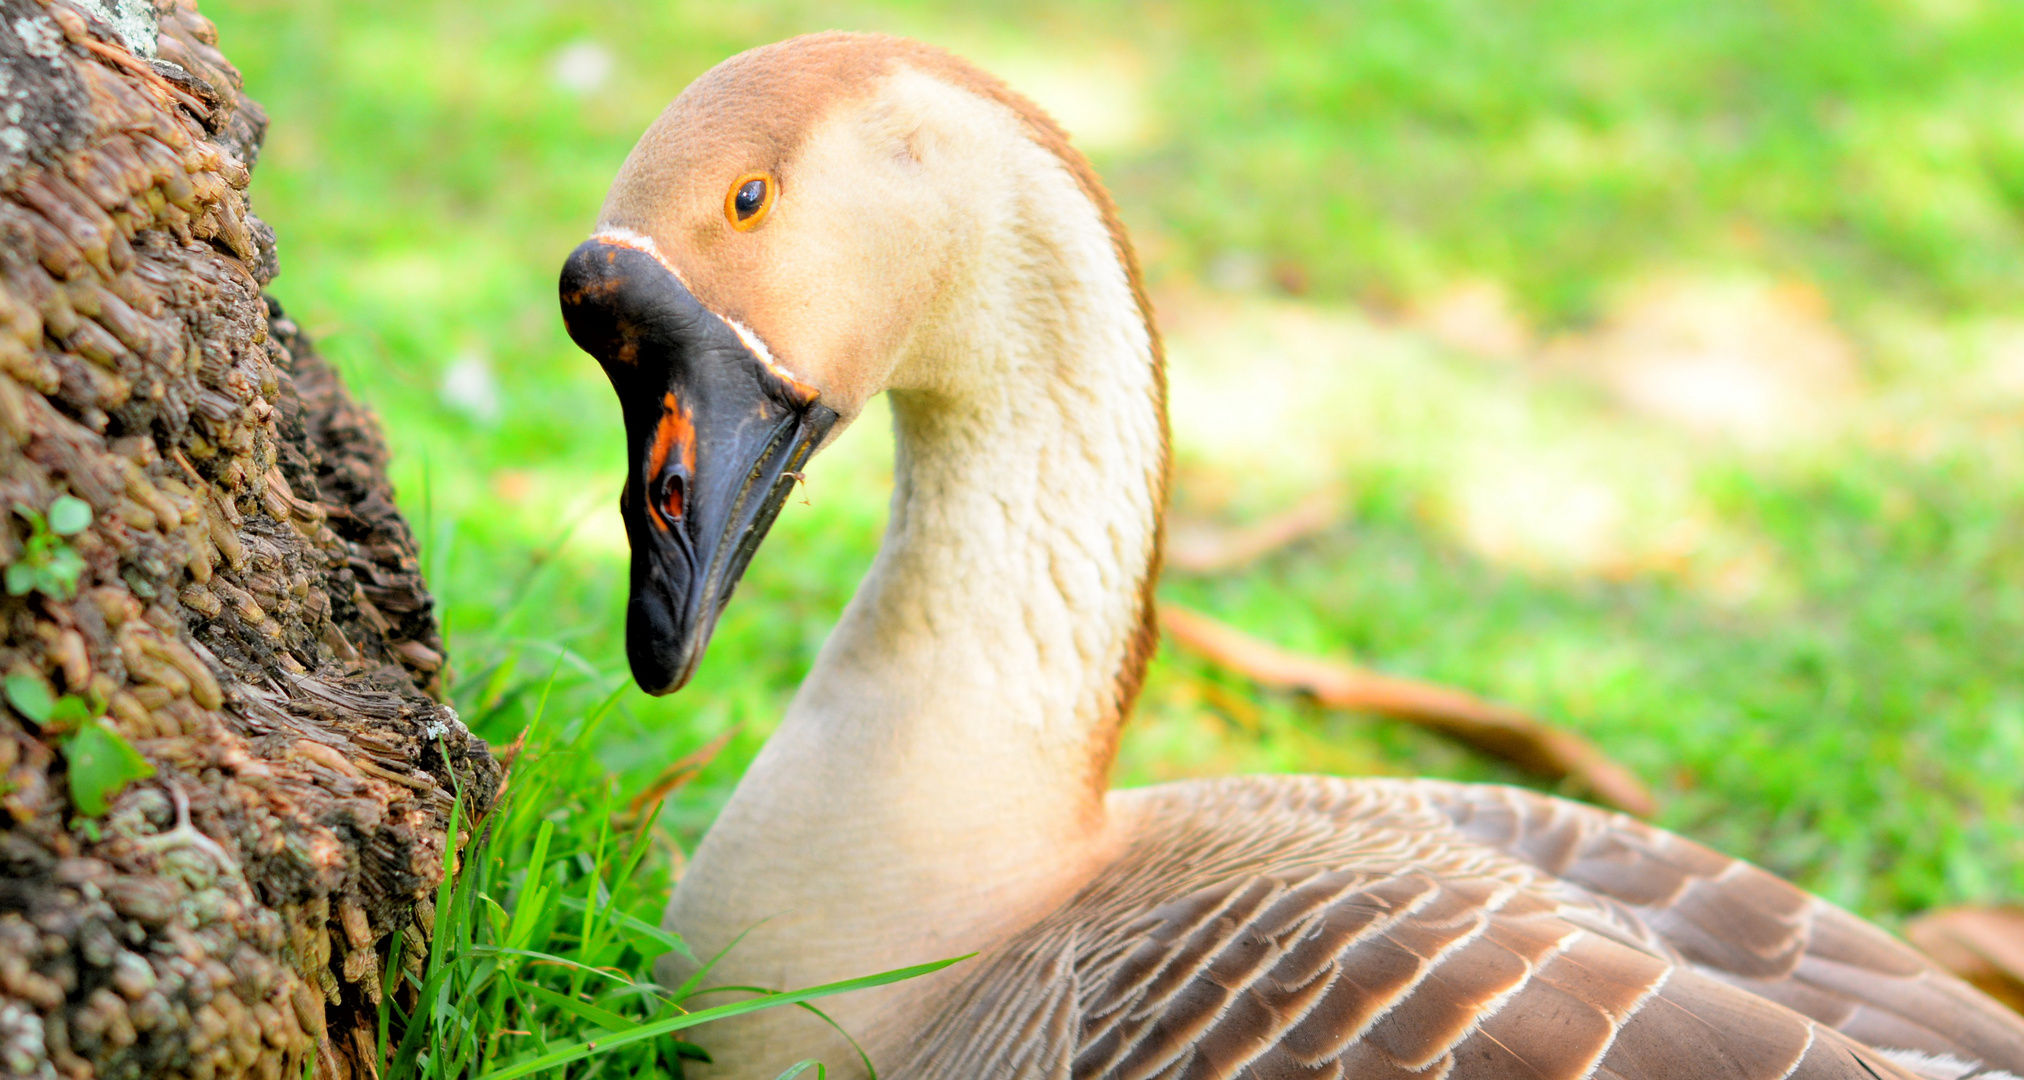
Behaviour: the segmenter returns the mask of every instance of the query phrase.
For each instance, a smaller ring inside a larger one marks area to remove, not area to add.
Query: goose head
[[[846,427],[882,389],[908,389],[957,398],[988,382],[955,358],[969,355],[937,314],[958,306],[991,258],[984,235],[1015,213],[1016,193],[995,165],[1004,150],[980,130],[983,111],[1013,104],[1037,141],[1050,143],[1108,204],[1058,128],[995,80],[930,45],[874,35],[822,33],[735,56],[697,80],[650,126],[617,175],[591,237],[568,257],[559,284],[563,314],[573,340],[601,363],[622,405],[629,463],[620,506],[633,552],[626,643],[634,678],[648,693],[670,693],[689,680],[732,589],[812,453]]]

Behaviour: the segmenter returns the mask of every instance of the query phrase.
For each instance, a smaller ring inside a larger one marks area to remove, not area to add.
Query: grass
[[[921,35],[979,59],[1059,113],[1110,181],[1147,261],[1171,339],[1182,510],[1244,519],[1324,482],[1351,493],[1339,528],[1238,574],[1168,581],[1162,593],[1277,640],[1508,699],[1585,732],[1659,788],[1662,824],[1743,855],[1886,923],[1939,904],[2024,896],[2024,315],[2024,8],[1989,0],[1633,0],[1615,5],[1477,0],[1132,4],[597,0],[210,0],[204,7],[275,123],[252,197],[283,238],[278,294],[383,417],[452,646],[455,703],[477,731],[500,744],[551,716],[461,900],[456,1007],[429,1013],[430,1045],[455,1046],[457,1023],[518,1021],[474,1073],[583,1037],[602,1020],[500,989],[521,979],[643,1022],[672,1015],[667,999],[484,949],[523,948],[641,979],[659,939],[608,910],[654,925],[679,849],[700,834],[769,730],[878,544],[890,459],[875,417],[814,465],[809,505],[791,505],[752,567],[691,690],[657,701],[626,688],[620,622],[626,563],[615,513],[621,438],[603,377],[562,335],[553,280],[638,132],[691,77],[731,52],[803,30],[842,26]],[[1122,783],[1256,769],[1523,779],[1435,739],[1266,694],[1184,657],[1162,653],[1121,756]],[[1830,355],[1826,369],[1796,368],[1789,439],[1729,438],[1628,403],[1619,383],[1653,295],[1701,322],[1788,344],[1748,355]],[[608,824],[666,763],[729,731],[725,750],[636,834]],[[666,1041],[557,1070],[557,1076],[666,1073]],[[1489,297],[1490,348],[1442,321],[1467,296]],[[611,63],[603,84],[567,90],[556,74],[567,56]]]
[[[626,799],[590,753],[618,696],[613,694],[587,715],[550,730],[540,704],[512,770],[507,796],[485,821],[464,823],[459,799],[449,831],[470,828],[484,839],[468,851],[472,862],[455,875],[455,853],[446,852],[445,876],[434,899],[434,933],[424,952],[404,959],[402,951],[422,944],[397,938],[384,983],[378,1031],[388,1077],[506,1080],[527,1076],[680,1077],[684,1061],[708,1056],[678,1035],[691,1026],[764,1008],[800,1006],[827,996],[925,974],[954,962],[942,961],[789,992],[717,985],[709,978],[714,957],[678,988],[660,987],[647,974],[654,958],[670,950],[688,954],[684,942],[658,927],[659,904],[667,893],[666,860],[651,860],[657,801],[643,808]]]

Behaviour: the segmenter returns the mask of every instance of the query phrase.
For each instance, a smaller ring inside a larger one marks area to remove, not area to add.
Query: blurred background
[[[628,682],[621,643],[627,548],[616,512],[623,444],[609,385],[561,331],[553,282],[639,132],[691,78],[733,52],[803,31],[844,27],[914,35],[971,57],[1055,113],[1107,178],[1143,256],[1170,348],[1181,523],[1238,526],[1298,505],[1332,507],[1326,529],[1235,570],[1168,576],[1161,593],[1286,647],[1467,688],[1585,734],[1655,787],[1660,823],[1762,864],[1886,923],[1937,904],[2024,896],[2024,62],[2024,6],[1993,0],[1158,0],[1146,3],[709,0],[204,0],[224,47],[274,121],[252,197],[282,238],[277,296],[382,416],[450,642],[456,704],[486,737],[506,743],[533,720],[559,731]],[[692,689],[659,701],[632,690],[578,751],[585,780],[630,792],[706,741],[735,729],[726,748],[663,811],[668,836],[692,844],[768,732],[878,545],[890,477],[890,435],[874,414],[815,465],[739,589]],[[1253,770],[1529,779],[1439,737],[1282,695],[1165,648],[1122,747],[1121,784]]]

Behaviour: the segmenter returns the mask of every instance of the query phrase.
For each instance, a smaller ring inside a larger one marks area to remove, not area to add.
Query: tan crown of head
[[[768,362],[815,389],[848,423],[874,394],[907,378],[898,368],[917,341],[925,317],[978,266],[978,232],[991,219],[992,148],[978,134],[977,110],[1008,112],[1030,140],[1056,154],[1098,209],[1136,286],[1136,269],[1109,199],[1085,161],[1050,118],[996,79],[939,48],[883,35],[828,33],[796,38],[733,56],[695,81],[651,126],[622,167],[599,216],[599,234],[653,251],[701,301],[733,324]]]

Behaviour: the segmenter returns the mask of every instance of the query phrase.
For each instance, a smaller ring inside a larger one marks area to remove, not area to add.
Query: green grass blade
[[[598,832],[595,853],[591,856],[584,877],[585,898],[583,902],[579,952],[586,962],[594,962],[600,952],[601,939],[609,930],[609,921],[600,924],[598,899],[602,889],[607,845],[609,841],[609,786],[607,786],[607,798],[597,814]],[[581,975],[573,975],[571,985],[571,995],[582,989]]]
[[[520,985],[519,990],[535,1000],[569,1013],[612,1032],[620,1032],[637,1025],[639,1021],[596,1005],[579,1000],[531,983]]]
[[[604,915],[608,922],[639,935],[666,949],[680,954],[694,962],[698,962],[685,941],[681,937],[620,909],[613,905],[608,905]],[[584,902],[574,897],[564,897],[560,902],[573,909],[581,907]]]
[[[468,948],[466,959],[475,959],[488,956],[509,956],[533,959],[567,969],[580,971],[613,981],[629,988],[652,984],[642,984],[619,974],[550,953],[502,946],[475,945]]]
[[[716,953],[694,973],[673,991],[672,997],[679,1002],[693,995],[724,956],[739,945],[748,935],[771,918],[760,920],[739,933],[730,943]],[[756,988],[754,992],[767,992]]]
[[[450,966],[444,962],[449,938],[458,935],[460,922],[456,914],[458,895],[468,885],[460,885],[456,871],[458,866],[456,840],[462,821],[463,798],[460,789],[453,800],[445,832],[446,840],[442,861],[442,876],[437,888],[435,902],[435,924],[431,929],[424,987],[417,995],[417,1004],[401,1043],[388,1066],[388,1076],[396,1077],[408,1076],[426,1035],[433,1029],[435,1019],[430,1003],[435,995],[436,983],[449,977]]]
[[[878,1080],[878,1073],[868,1054],[857,1040],[835,1020],[825,1012],[809,1002],[799,1002],[796,1007],[813,1014],[843,1037],[857,1055],[865,1069],[868,1080]]]
[[[884,985],[929,974],[969,958],[965,956],[897,969],[891,971],[753,999],[698,1011],[636,1027],[603,1040],[585,1041],[562,1047],[539,1057],[484,1074],[479,1080],[513,1080],[614,1049],[712,1021],[842,993]]]
[[[878,1080],[877,1071],[868,1054],[853,1036],[823,1010],[807,1002],[797,1002],[795,1007],[811,1013],[834,1030],[849,1044],[864,1066],[869,1080]],[[739,985],[723,985],[700,990],[694,996],[731,992],[744,992],[759,995],[766,995],[773,992],[762,987]]]
[[[515,948],[523,947],[532,936],[534,926],[546,904],[549,889],[545,882],[548,850],[553,836],[555,822],[544,819],[540,825],[534,846],[519,893],[516,898],[506,937]]]
[[[592,744],[594,735],[601,727],[604,721],[614,710],[629,688],[629,684],[622,682],[610,692],[586,718],[582,727],[572,741],[571,749],[579,749]]]
[[[405,942],[405,933],[397,930],[392,936],[385,969],[381,974],[381,993],[377,1011],[377,1043],[382,1062],[386,1061],[392,1018],[395,1011],[394,994],[399,985],[402,968],[401,963]]]

